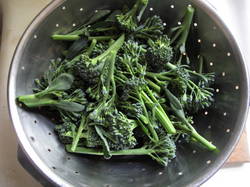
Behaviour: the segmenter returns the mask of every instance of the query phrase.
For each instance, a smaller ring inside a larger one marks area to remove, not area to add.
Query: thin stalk
[[[186,42],[189,34],[190,29],[194,14],[194,8],[192,7],[188,7],[186,13],[184,17],[183,24],[180,30],[182,31],[181,35],[178,37],[180,37],[175,46],[176,48],[180,48],[181,46],[185,46],[180,50],[185,50],[185,47]],[[184,52],[186,51],[182,51],[180,52]]]
[[[151,90],[147,87],[146,86],[146,91],[147,93],[150,97],[154,103],[156,103],[159,108],[162,112],[163,113],[165,113],[165,111],[162,107],[158,101],[154,96]]]
[[[54,100],[49,98],[45,98],[39,97],[41,92],[40,93],[28,95],[20,96],[17,98],[18,101],[25,104],[27,107],[32,108],[38,107],[49,106],[57,104],[58,102]]]
[[[85,124],[86,120],[86,117],[83,115],[80,125],[78,129],[77,135],[73,138],[73,142],[72,143],[71,150],[74,152],[75,151],[77,146],[80,139],[81,134],[82,136],[82,132],[84,129],[84,127],[86,123]]]
[[[145,104],[141,95],[137,90],[137,94],[139,97],[140,102],[142,105],[145,116],[146,114],[147,121],[144,122],[148,122],[145,124],[148,126],[149,130],[150,131],[152,135],[154,140],[157,141],[159,140],[159,138],[155,130],[150,123],[149,119],[150,119],[146,108]]]
[[[101,28],[97,28],[89,31],[92,32],[103,32],[107,31],[116,30],[116,27],[112,26],[113,27]]]
[[[60,35],[56,34],[51,36],[53,40],[64,41],[75,41],[80,39],[81,37],[81,36],[76,34],[72,35],[74,34],[70,35],[69,34],[65,35]],[[91,40],[96,39],[98,41],[104,41],[114,39],[118,37],[115,35],[111,35],[113,36],[93,36],[88,37],[88,40]]]
[[[172,79],[163,75],[158,73],[146,72],[146,76],[154,79],[157,78],[161,79],[162,80],[171,81]]]
[[[190,125],[187,121],[186,125],[187,123],[188,127],[186,127],[182,125],[178,125],[177,127],[182,130],[188,134],[189,134],[196,140],[208,149],[212,151],[217,150],[217,147],[203,137],[191,126],[193,125]]]
[[[115,35],[111,35],[113,36],[94,36],[90,37],[92,36],[88,37],[88,40],[91,40],[96,39],[98,41],[104,41],[114,39],[118,37]]]
[[[116,42],[105,51],[104,53],[97,57],[93,59],[92,60],[92,64],[95,65],[97,64],[99,60],[101,60],[110,54],[111,51],[118,51],[121,47],[123,44],[125,39],[125,35],[123,33]]]
[[[141,128],[142,130],[148,137],[151,141],[155,142],[155,141],[151,136],[149,132],[149,131],[140,120],[137,120],[137,122]]]
[[[199,58],[199,71],[198,69],[199,74],[202,74],[203,72],[204,60],[203,56],[200,55]]]
[[[93,51],[93,50],[95,47],[97,43],[97,40],[95,39],[93,39],[91,44],[86,53],[89,55],[91,55]]]
[[[146,79],[146,80],[148,84],[152,89],[158,93],[160,93],[161,89],[162,88],[150,80],[148,79]]]
[[[118,151],[110,151],[110,154],[114,156],[129,155],[148,155],[156,152],[154,151],[156,150],[143,148],[139,148],[137,149],[122,150]],[[92,155],[103,156],[104,154],[105,153],[101,150],[94,149],[81,147],[77,147],[74,152],[71,150],[70,145],[66,145],[66,150],[69,152],[83,154]]]
[[[80,36],[78,35],[60,35],[54,34],[56,35],[52,35],[52,39],[54,40],[65,41],[74,41],[80,39]]]
[[[162,111],[159,107],[160,104],[159,103],[155,103],[158,105],[156,107],[155,104],[153,102],[147,95],[144,91],[141,92],[142,96],[142,97],[145,102],[151,109],[151,110],[155,109],[155,113],[158,119],[161,123],[168,133],[173,134],[177,133],[176,132],[176,131],[172,123],[168,117],[165,112]]]

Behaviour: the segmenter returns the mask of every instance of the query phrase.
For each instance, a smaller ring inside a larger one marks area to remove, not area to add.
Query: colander
[[[46,180],[55,186],[112,187],[155,187],[168,186],[172,187],[193,186],[199,186],[215,173],[227,159],[237,143],[242,132],[247,113],[248,99],[248,80],[246,66],[243,60],[241,52],[230,31],[221,20],[214,9],[204,0],[151,0],[146,12],[147,15],[158,14],[164,20],[166,25],[170,27],[182,24],[181,19],[187,6],[193,5],[196,9],[196,14],[192,29],[191,43],[195,48],[200,49],[206,60],[206,66],[209,71],[216,72],[215,91],[215,102],[213,106],[206,110],[201,111],[195,118],[195,126],[200,133],[217,145],[220,151],[216,153],[206,151],[197,146],[180,144],[178,148],[177,157],[166,168],[145,157],[118,157],[107,160],[99,157],[70,154],[66,152],[54,133],[52,121],[35,112],[23,110],[15,104],[16,96],[32,93],[33,80],[41,75],[48,67],[50,59],[58,57],[65,46],[61,43],[50,40],[51,33],[66,33],[83,22],[88,15],[102,9],[112,9],[119,8],[126,3],[133,3],[133,1],[123,0],[55,0],[44,9],[34,20],[26,30],[16,50],[9,75],[8,99],[11,117],[22,149],[33,167],[32,174],[36,172],[41,173],[40,180],[44,185]]]

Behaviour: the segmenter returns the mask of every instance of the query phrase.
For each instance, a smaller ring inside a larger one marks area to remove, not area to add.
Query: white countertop
[[[3,32],[0,61],[0,89],[2,90],[0,94],[0,148],[0,186],[8,187],[27,186],[37,187],[40,186],[19,164],[16,159],[17,143],[16,136],[9,119],[7,108],[6,86],[8,70],[14,49],[21,35],[28,24],[40,10],[50,2],[50,0],[2,0],[4,14],[3,27]],[[244,53],[245,58],[247,62],[250,62],[250,52],[248,55],[248,49],[250,49],[250,29],[246,23],[250,23],[250,0],[209,0],[221,15],[232,30],[236,37]],[[206,187],[219,187],[223,186],[232,187],[238,186],[242,187],[246,187],[250,186],[248,178],[250,174],[250,162],[242,165],[237,165],[223,168],[204,184],[201,186]],[[247,125],[250,124],[250,116]],[[248,134],[250,134],[250,128],[248,128]]]

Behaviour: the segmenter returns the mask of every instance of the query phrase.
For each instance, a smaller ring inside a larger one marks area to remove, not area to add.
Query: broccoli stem
[[[165,93],[168,98],[170,102],[171,107],[174,113],[186,126],[181,125],[177,126],[182,130],[189,134],[195,139],[210,150],[215,150],[216,148],[216,147],[205,139],[205,138],[198,134],[198,133],[195,129],[187,120],[181,104],[179,100],[167,89],[164,89]]]
[[[170,78],[159,73],[146,72],[146,76],[152,78],[153,79],[158,78],[162,80],[170,81],[173,79],[171,78]]]
[[[51,36],[53,40],[66,41],[74,41],[80,39],[80,36],[78,35],[58,35],[56,34]]]
[[[153,92],[147,87],[146,86],[146,91],[147,93],[150,97],[154,103],[156,103],[159,108],[162,112],[163,113],[165,114],[165,111],[160,104],[153,94]]]
[[[145,133],[152,142],[156,142],[156,140],[152,137],[151,136],[149,131],[148,128],[145,127],[143,123],[139,120],[135,121],[138,123],[136,124],[140,124],[139,125],[144,133]]]
[[[150,108],[151,110],[155,110],[156,115],[158,119],[169,134],[175,134],[176,132],[176,131],[172,123],[165,112],[164,111],[162,107],[160,105],[158,101],[154,103],[147,95],[143,90],[141,93],[142,97],[145,102]]]
[[[110,155],[115,156],[133,155],[147,155],[154,154],[156,151],[154,149],[150,149],[142,147],[143,148],[133,149],[124,150],[116,151],[110,151]],[[68,152],[75,153],[91,155],[104,156],[104,154],[103,150],[91,149],[92,148],[77,147],[74,152],[71,149],[71,145],[66,145],[66,149]],[[160,150],[159,152],[161,152]],[[164,152],[163,150],[162,152]]]
[[[113,26],[111,27],[101,28],[97,28],[93,29],[93,32],[103,32],[107,31],[116,30],[117,28]],[[89,31],[92,32],[92,30]]]
[[[58,35],[56,34],[51,36],[53,40],[64,41],[73,41],[78,40],[82,37],[81,36],[76,34],[72,35],[66,34],[68,35]],[[110,35],[112,36],[92,36],[88,37],[88,40],[91,40],[96,39],[98,41],[104,41],[112,39],[114,39],[118,36],[114,35]]]
[[[73,152],[75,151],[77,146],[80,139],[80,137],[82,134],[82,132],[84,128],[86,123],[86,119],[85,115],[83,115],[80,125],[78,129],[78,131],[76,135],[73,139],[73,140],[72,144],[71,149]]]
[[[153,137],[154,141],[158,141],[159,139],[159,138],[155,130],[150,121],[150,120],[145,104],[142,97],[137,90],[137,95],[139,96],[140,104],[141,102],[144,112],[145,116],[146,114],[147,121],[142,119],[145,124],[146,122],[147,127],[148,125],[149,130]]]
[[[95,65],[99,62],[98,61],[102,60],[103,59],[109,55],[111,51],[118,51],[122,46],[124,42],[125,38],[125,34],[123,34],[118,38],[120,39],[117,39],[115,43],[108,48],[104,53],[93,59],[92,60],[92,64]]]
[[[48,97],[44,98],[39,98],[40,93],[36,93],[38,94],[33,94],[29,95],[19,96],[17,99],[18,102],[25,104],[25,106],[30,107],[28,108],[33,108],[47,106],[55,105],[57,102],[54,100]]]
[[[133,8],[127,13],[128,18],[130,15],[130,17],[134,17],[136,14],[138,10],[141,3],[143,3],[143,0],[136,0],[138,1],[134,4]]]
[[[177,49],[179,48],[181,53],[185,53],[186,51],[185,47],[186,43],[189,33],[190,29],[194,14],[194,8],[189,6],[190,7],[187,7],[186,13],[184,17],[183,22],[181,26],[177,31],[176,35],[172,37],[171,44],[174,43],[175,43],[175,48]],[[179,41],[176,41],[177,40]]]
[[[117,36],[116,35],[113,35],[109,36],[92,36],[88,37],[88,40],[93,40],[94,39],[98,41],[104,41],[108,40],[109,42],[109,40],[117,38]]]
[[[216,146],[215,146],[210,142],[203,137],[199,134],[198,134],[196,130],[193,129],[191,135],[193,137],[199,142],[210,150],[212,151],[217,150]]]
[[[193,137],[194,139],[200,143],[209,150],[213,151],[217,150],[217,147],[203,137],[196,131],[192,125],[191,125],[186,121],[185,123],[187,126],[180,125],[176,124],[176,127],[182,130]]]
[[[200,55],[199,58],[199,66],[198,73],[201,74],[203,73],[204,60],[203,56]]]
[[[86,54],[90,56],[92,54],[93,50],[95,47],[97,43],[97,40],[95,39],[93,39],[89,48],[87,49]]]
[[[146,80],[148,84],[155,92],[160,93],[161,89],[162,88],[150,80],[148,79],[146,79]]]

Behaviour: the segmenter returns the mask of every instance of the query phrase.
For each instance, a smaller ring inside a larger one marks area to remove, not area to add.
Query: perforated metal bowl
[[[196,8],[196,16],[193,31],[197,34],[192,37],[193,45],[200,48],[207,61],[207,69],[216,72],[215,97],[215,105],[206,111],[202,111],[195,119],[195,125],[200,133],[213,142],[220,149],[220,153],[207,152],[195,146],[179,146],[176,159],[171,162],[168,167],[161,167],[153,161],[144,157],[122,157],[106,160],[98,157],[80,156],[66,153],[64,149],[53,132],[53,123],[41,115],[24,110],[16,106],[15,98],[20,95],[32,93],[33,80],[41,75],[48,67],[49,59],[59,56],[63,48],[63,44],[50,40],[50,34],[57,32],[67,32],[82,22],[89,13],[99,9],[120,7],[128,0],[71,0],[65,1],[55,0],[36,17],[24,34],[15,52],[9,76],[9,85],[8,89],[10,114],[21,146],[29,160],[33,164],[36,171],[42,173],[43,177],[40,181],[49,180],[53,185],[64,186],[85,186],[98,187],[102,186],[111,187],[143,186],[147,187],[152,186],[198,186],[209,178],[220,168],[234,148],[242,132],[247,112],[248,98],[248,81],[246,69],[241,53],[234,39],[229,30],[206,1],[194,0],[152,0],[146,14],[158,13],[164,20],[167,26],[179,25],[186,6],[190,4]]]

